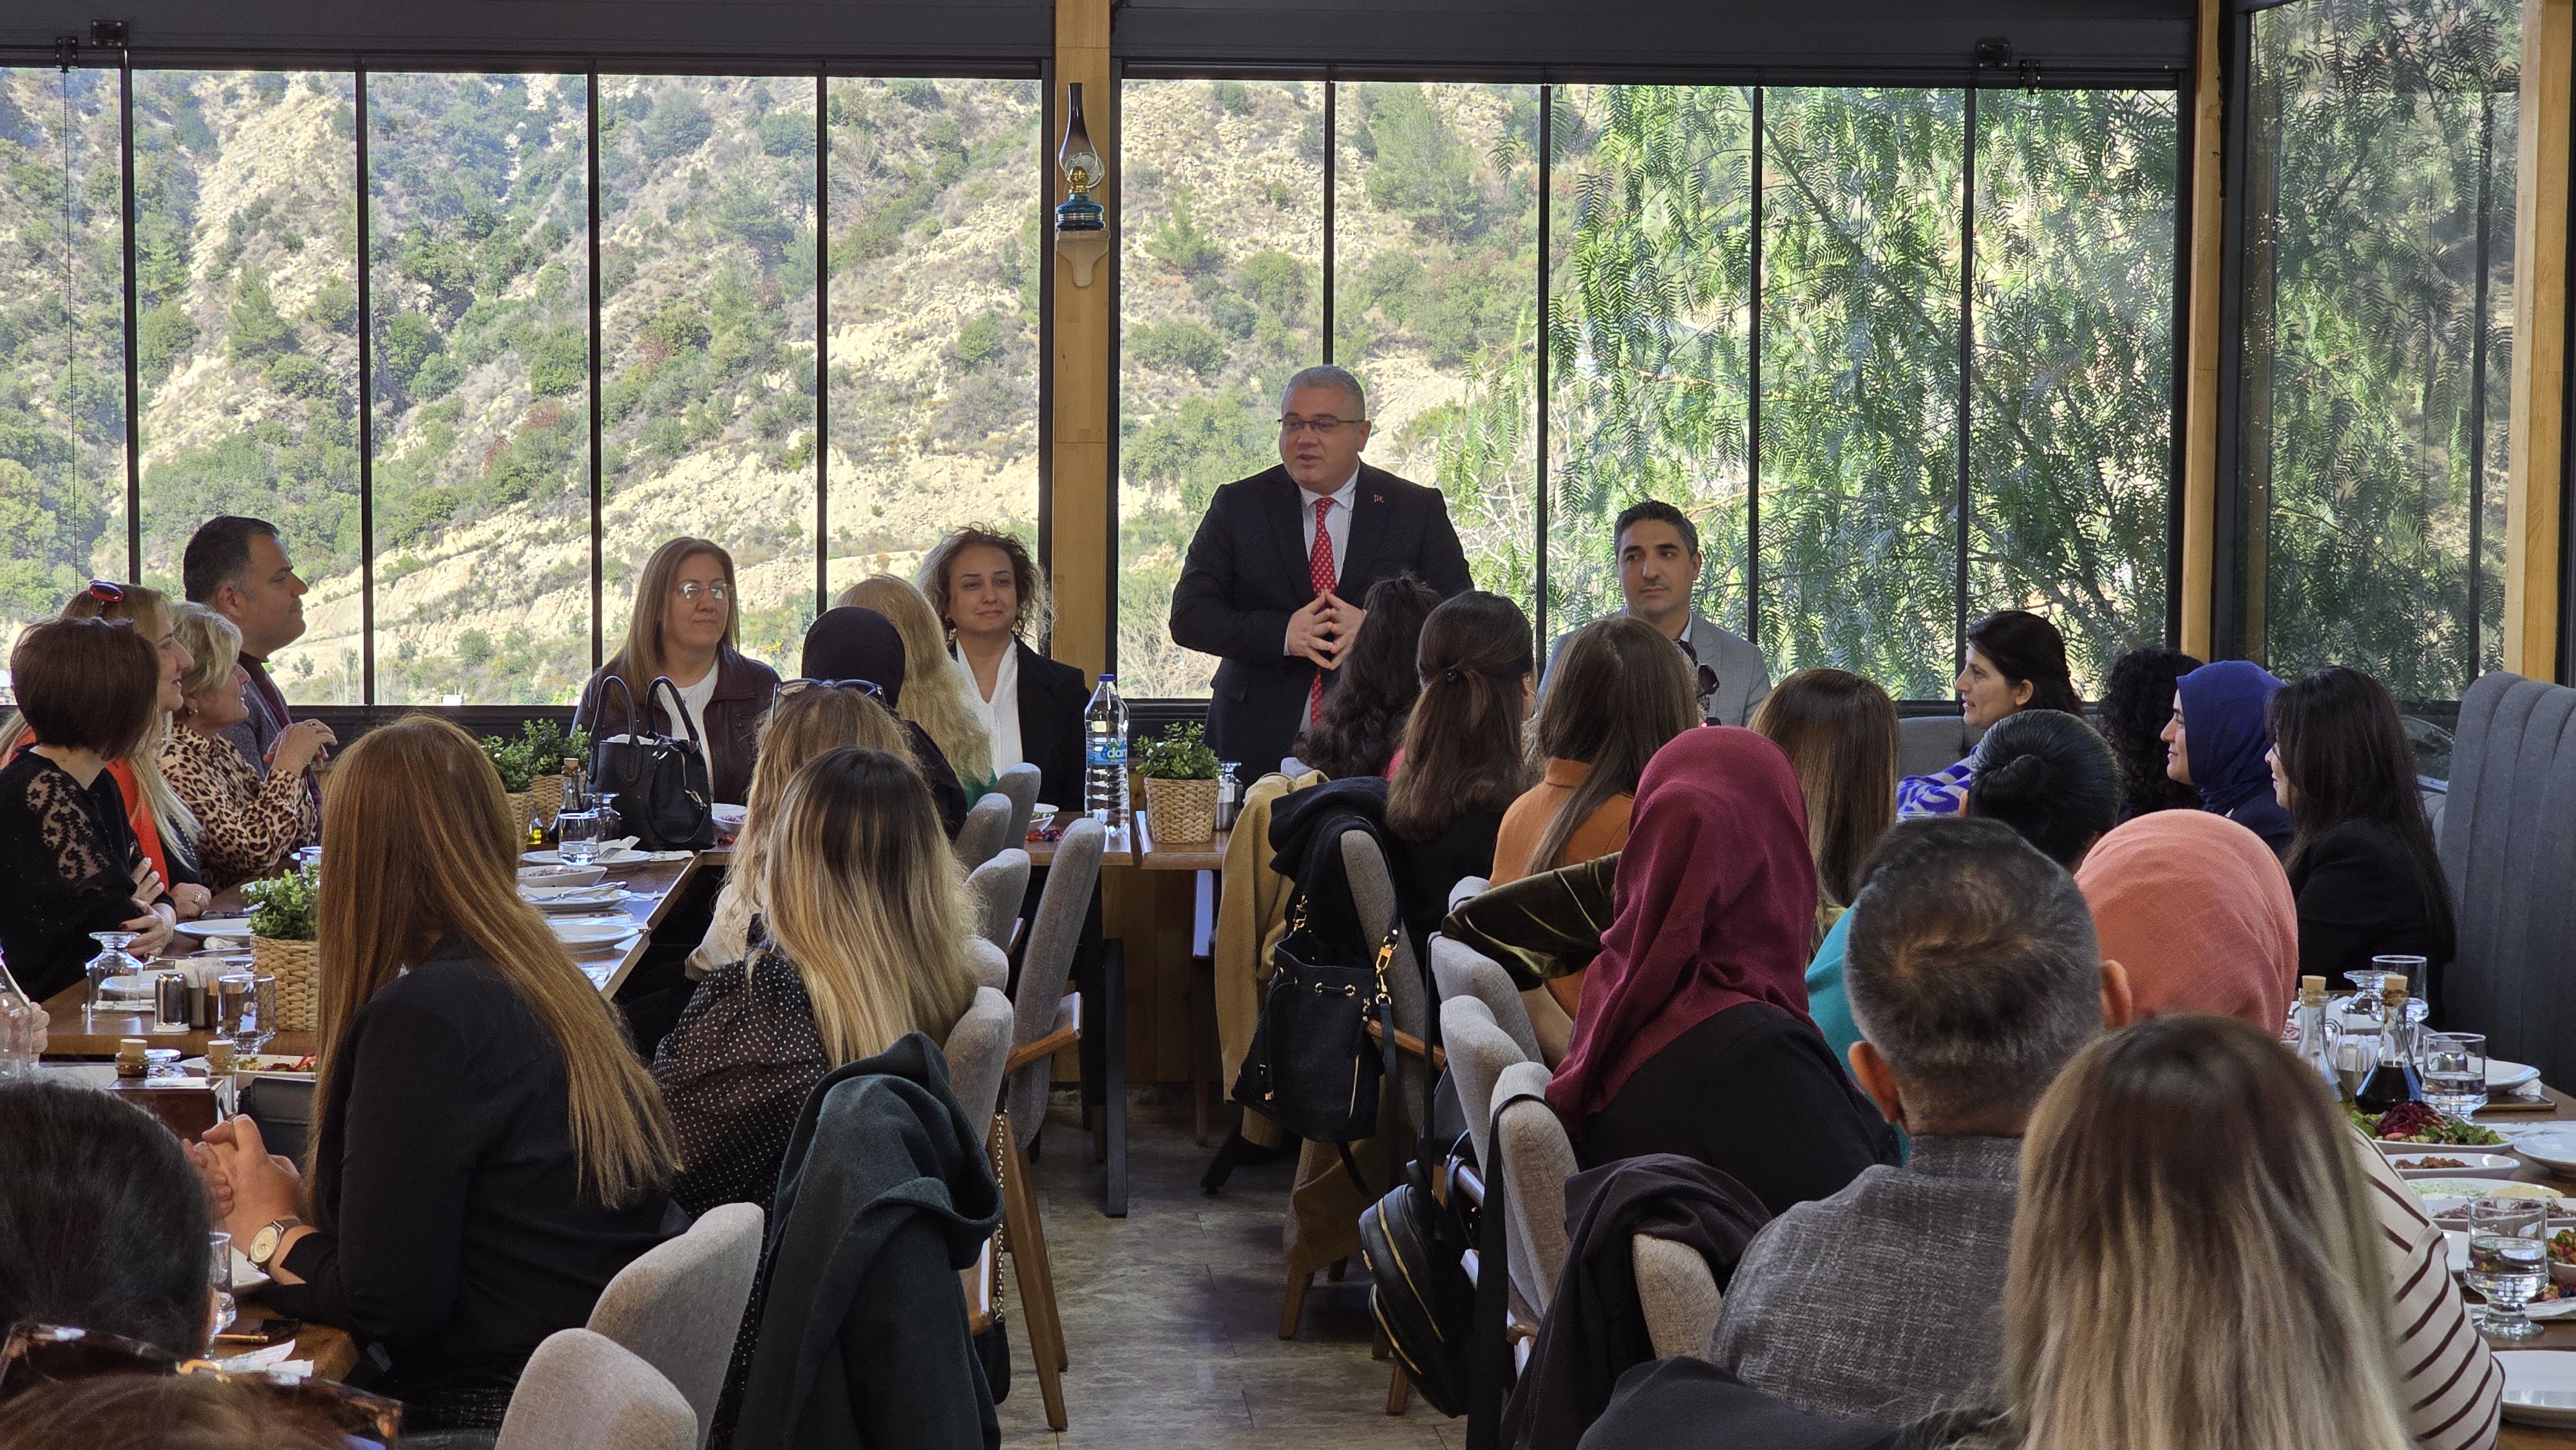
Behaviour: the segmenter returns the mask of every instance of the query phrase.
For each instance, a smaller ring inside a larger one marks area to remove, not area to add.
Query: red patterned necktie
[[[1310,556],[1310,580],[1318,599],[1333,592],[1336,586],[1336,574],[1331,541],[1326,521],[1334,500],[1327,497],[1316,500],[1314,538]],[[1312,682],[1309,701],[1309,724],[1319,723],[1324,690],[1324,676],[1320,669]]]

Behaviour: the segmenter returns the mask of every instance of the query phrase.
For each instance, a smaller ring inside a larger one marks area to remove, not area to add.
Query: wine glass
[[[125,951],[140,934],[120,930],[89,933],[90,937],[101,945],[101,952],[84,964],[89,993],[85,1004],[86,1027],[92,1032],[97,1032],[96,1018],[102,1013],[114,1010],[106,998],[110,981],[119,977],[137,978],[144,969],[144,963]]]
[[[209,1254],[209,1280],[216,1306],[215,1332],[219,1333],[233,1322],[238,1312],[238,1304],[232,1292],[231,1235],[225,1231],[208,1232]]]
[[[2546,1206],[2539,1200],[2516,1198],[2490,1198],[2473,1201],[2468,1207],[2469,1237],[2467,1280],[2490,1305],[2480,1328],[2500,1340],[2521,1341],[2537,1337],[2542,1331],[2526,1315],[2525,1306],[2546,1285],[2548,1257],[2544,1231]]]

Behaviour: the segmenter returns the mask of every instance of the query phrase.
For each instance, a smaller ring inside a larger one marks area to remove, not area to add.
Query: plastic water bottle
[[[20,988],[7,969],[5,959],[0,959],[0,1083],[33,1078],[38,1070],[37,1024],[39,1008]]]
[[[1086,813],[1112,831],[1124,828],[1129,821],[1128,709],[1114,686],[1114,674],[1103,673],[1084,713],[1086,756],[1084,807]]]

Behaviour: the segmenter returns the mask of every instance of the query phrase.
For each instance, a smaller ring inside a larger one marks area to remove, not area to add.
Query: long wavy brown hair
[[[738,649],[742,600],[735,565],[730,553],[712,540],[685,536],[665,541],[649,558],[636,585],[625,641],[607,663],[606,672],[623,677],[639,711],[649,711],[648,692],[655,677],[668,672],[662,642],[662,617],[670,603],[676,575],[689,559],[703,554],[715,557],[722,567],[728,596],[727,622],[720,648]]]
[[[1748,726],[1780,746],[1797,772],[1807,809],[1809,837],[1822,895],[1832,904],[1847,906],[1858,890],[1860,869],[1875,844],[1895,822],[1898,720],[1891,698],[1874,681],[1840,669],[1818,668],[1795,672],[1775,686],[1757,708]]]
[[[1468,591],[1443,602],[1425,619],[1416,663],[1423,688],[1406,727],[1403,761],[1389,789],[1385,821],[1398,837],[1416,843],[1434,840],[1468,807],[1507,808],[1529,784],[1522,740],[1527,684],[1534,670],[1534,639],[1527,616],[1512,601],[1485,591]]]
[[[1591,767],[1584,780],[1569,794],[1543,832],[1530,859],[1533,871],[1554,868],[1572,833],[1600,807],[1621,795],[1633,795],[1646,766],[1667,741],[1700,723],[1691,673],[1674,641],[1646,621],[1622,615],[1597,620],[1579,629],[1564,645],[1532,726],[1532,753],[1540,763],[1561,758]]]
[[[459,935],[512,986],[554,1037],[565,1059],[570,1134],[582,1181],[604,1203],[625,1203],[647,1187],[667,1182],[676,1158],[675,1134],[657,1089],[601,995],[517,889],[518,845],[501,779],[474,739],[455,725],[429,715],[413,715],[369,732],[341,754],[326,786],[319,910],[320,989],[318,1102],[330,1103],[351,1022],[363,1006],[447,935]]]

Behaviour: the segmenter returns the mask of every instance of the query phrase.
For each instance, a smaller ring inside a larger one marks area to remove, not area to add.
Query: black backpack
[[[1474,1240],[1462,1197],[1454,1192],[1445,1204],[1432,1192],[1430,1175],[1435,1140],[1433,1073],[1427,1055],[1436,1041],[1426,1041],[1421,1129],[1414,1156],[1395,1186],[1363,1212],[1360,1225],[1363,1253],[1372,1275],[1371,1309],[1409,1380],[1435,1410],[1452,1418],[1468,1411],[1477,1290],[1462,1261]],[[1390,1011],[1386,1047],[1391,1066],[1395,1049]],[[1424,1001],[1438,1000],[1425,970]],[[1430,1037],[1437,1039],[1437,1012],[1429,1014]]]

